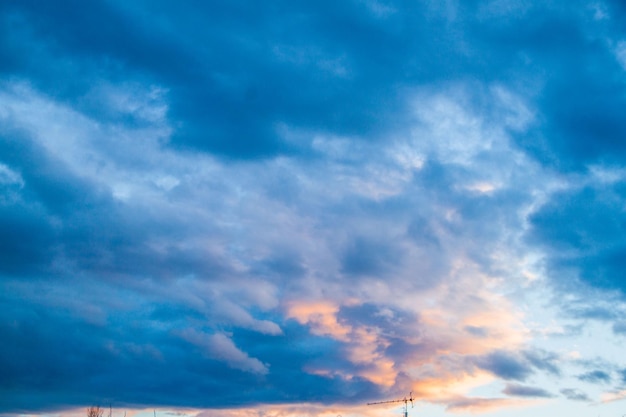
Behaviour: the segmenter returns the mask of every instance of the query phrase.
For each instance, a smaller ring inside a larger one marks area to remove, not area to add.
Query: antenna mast
[[[413,404],[414,399],[412,396],[412,392],[411,390],[409,397],[409,398],[405,397],[402,399],[391,400],[378,402],[367,403],[367,405],[387,404],[390,403],[399,403],[403,402],[404,404],[404,417],[408,417],[408,402],[411,402],[412,409],[414,405],[414,402]]]

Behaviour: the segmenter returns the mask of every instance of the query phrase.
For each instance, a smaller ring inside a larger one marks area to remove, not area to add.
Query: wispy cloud
[[[587,394],[582,391],[577,389],[565,388],[560,391],[567,399],[577,401],[583,401],[590,402],[591,400]]]
[[[550,398],[555,396],[548,391],[544,389],[535,387],[516,384],[507,384],[503,392],[504,394],[512,396],[521,397],[537,397]]]
[[[583,381],[593,383],[607,383],[611,381],[611,376],[607,372],[600,370],[593,370],[595,371],[590,371],[586,373],[579,375],[578,378]]]

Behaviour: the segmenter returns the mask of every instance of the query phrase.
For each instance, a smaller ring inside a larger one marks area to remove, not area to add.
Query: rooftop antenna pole
[[[403,399],[399,399],[386,401],[367,403],[367,405],[375,405],[379,404],[396,403],[403,402],[404,404],[404,410],[403,417],[408,417],[408,402],[410,401],[413,409],[414,405],[414,402],[413,404],[414,399],[412,396],[412,392],[411,390],[409,397],[410,398],[404,397]]]

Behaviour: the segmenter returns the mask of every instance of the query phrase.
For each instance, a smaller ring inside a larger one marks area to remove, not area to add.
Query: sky
[[[1,0],[0,5],[0,416],[84,417],[86,407],[100,405],[113,417],[377,417],[402,415],[404,403],[366,404],[408,398],[409,416],[622,416],[626,411],[626,131],[626,4],[621,1],[425,0],[213,0],[209,1],[115,0]]]

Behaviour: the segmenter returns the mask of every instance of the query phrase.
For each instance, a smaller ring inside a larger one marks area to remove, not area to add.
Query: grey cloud
[[[372,303],[364,303],[364,304],[352,306],[345,306],[341,308],[338,314],[338,320],[350,323],[385,329],[388,335],[398,336],[402,334],[407,326],[414,326],[419,323],[419,318],[415,313],[399,309],[392,306],[378,306]]]
[[[471,326],[467,326],[463,329],[472,335],[483,338],[488,336],[488,329],[484,327]]]
[[[497,376],[507,380],[514,380],[523,381],[529,377],[533,372],[533,367],[521,357],[515,353],[502,351],[497,351],[488,355],[478,358],[475,362],[478,367],[489,371]]]
[[[555,353],[537,349],[532,350],[528,350],[523,352],[524,357],[536,368],[547,372],[554,375],[559,376],[561,373],[560,369],[558,365],[559,360],[559,356]]]
[[[369,239],[357,237],[348,245],[342,262],[343,266],[343,270],[346,274],[353,275],[367,276],[386,275],[390,274],[396,267],[399,267],[402,261],[402,249],[392,242],[376,242]]]
[[[246,353],[241,351],[228,336],[222,333],[208,334],[199,332],[193,329],[190,328],[180,331],[180,337],[194,345],[205,350],[210,356],[225,360],[233,368],[249,372],[261,374],[267,374],[268,370],[267,365],[260,362],[258,359],[249,357]]]
[[[515,384],[507,384],[503,392],[504,394],[512,396],[525,397],[531,397],[550,398],[555,396],[547,391],[541,388],[534,387]]]
[[[554,353],[542,350],[534,349],[532,350],[525,350],[518,352],[511,352],[499,350],[481,357],[475,358],[474,363],[476,366],[489,371],[506,380],[525,381],[527,378],[538,370],[544,371],[557,376],[561,373],[558,363],[558,356]]]
[[[567,388],[560,391],[567,399],[575,401],[584,401],[589,402],[592,400],[591,399],[587,394],[582,391],[577,389]]]

